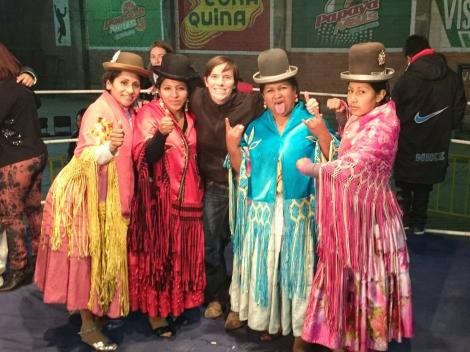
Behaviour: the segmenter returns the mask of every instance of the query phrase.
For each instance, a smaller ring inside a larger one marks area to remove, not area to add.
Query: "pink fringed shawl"
[[[126,116],[126,112],[106,90],[87,110],[82,120],[81,131],[90,131],[94,129],[97,122],[100,117],[116,125],[120,122],[125,134],[125,139],[114,158],[118,172],[118,179],[122,215],[128,219],[130,212],[130,203],[133,195],[134,187],[134,177],[131,152],[132,150],[132,137],[133,133],[132,126],[129,120]],[[85,148],[92,146],[96,146],[96,137],[88,133],[80,133],[76,148],[74,152],[75,156],[79,157]],[[107,170],[108,164],[99,166],[100,200],[103,200],[103,194],[106,194],[106,184]],[[134,116],[134,112],[130,108],[129,112]]]
[[[320,260],[325,263],[326,270],[325,287],[328,300],[325,308],[328,322],[335,331],[344,331],[345,318],[343,314],[345,301],[345,276],[348,269],[366,279],[374,279],[379,272],[369,259],[370,254],[379,251],[384,253],[386,273],[399,273],[398,255],[391,255],[406,246],[403,231],[399,233],[394,229],[401,228],[401,212],[389,183],[396,152],[400,125],[396,114],[394,101],[390,101],[386,104],[379,106],[369,113],[360,117],[352,116],[346,124],[336,160],[322,165],[320,169],[318,189],[318,210],[317,215],[319,239],[318,252]],[[378,228],[379,238],[374,238],[374,227]]]

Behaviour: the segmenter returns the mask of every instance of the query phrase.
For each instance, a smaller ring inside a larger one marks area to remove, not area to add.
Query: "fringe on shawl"
[[[150,265],[145,266],[145,272],[138,274],[137,290],[141,287],[151,286],[158,290],[162,290],[166,286],[172,270],[171,255],[171,236],[169,222],[170,224],[170,183],[166,172],[163,172],[164,164],[163,162],[156,163],[156,186],[149,174],[149,168],[145,158],[145,148],[143,148],[139,157],[137,164],[137,183],[131,206],[131,221],[128,241],[129,251],[138,255],[141,254],[147,255],[150,261]]]
[[[183,291],[202,290],[205,288],[205,273],[204,250],[204,235],[202,219],[202,205],[180,205],[174,202],[171,209],[170,228],[173,229],[172,244],[174,251],[172,254],[172,260],[178,254],[181,259],[181,265],[180,272]],[[179,248],[179,253],[174,252]]]
[[[127,315],[129,307],[126,239],[128,222],[121,214],[119,189],[116,168],[114,160],[107,164],[107,193],[105,203],[99,205],[98,186],[98,166],[94,158],[95,148],[91,147],[85,149],[79,158],[73,157],[70,163],[63,169],[54,182],[52,202],[52,213],[54,218],[51,239],[51,250],[60,250],[63,236],[67,236],[68,242],[68,256],[77,254],[81,257],[91,256],[91,283],[88,307],[92,310],[96,303],[102,311],[106,312],[116,293],[120,299],[121,315]],[[85,219],[86,223],[74,224],[74,219]]]
[[[314,273],[305,267],[307,263],[314,262],[311,258],[315,256],[314,251],[315,226],[314,205],[314,195],[309,197],[296,200],[284,200],[284,222],[285,226],[283,234],[280,261],[280,282],[282,290],[287,293],[289,298],[292,299],[294,295],[302,298],[306,298],[308,293],[306,289],[306,284]]]
[[[405,244],[393,233],[402,227],[396,223],[399,219],[400,210],[386,179],[379,172],[372,170],[355,170],[355,164],[351,162],[328,164],[321,166],[319,178],[317,219],[319,232],[321,236],[318,248],[318,253],[322,261],[326,263],[325,274],[326,305],[325,310],[328,323],[333,331],[345,331],[346,323],[346,291],[347,269],[351,270],[365,280],[378,280],[378,273],[368,260],[370,253],[383,252],[387,274],[397,276],[400,271],[399,257],[397,253]],[[376,232],[380,238],[374,238],[374,226],[378,227]],[[383,248],[377,248],[376,245],[383,245]]]
[[[136,277],[137,282],[131,282],[131,291],[137,293],[145,287],[152,287],[159,291],[163,291],[169,284],[175,269],[174,264],[176,255],[181,256],[181,275],[183,290],[199,290],[205,288],[204,255],[204,236],[202,220],[202,204],[181,204],[171,201],[170,194],[170,181],[165,169],[163,161],[156,163],[153,170],[156,182],[150,177],[148,165],[144,157],[145,150],[143,149],[139,158],[137,185],[131,208],[131,221],[128,241],[129,251],[139,256],[144,255],[149,261],[149,265],[142,266],[146,269]]]
[[[242,257],[243,247],[242,247],[247,229],[248,207],[248,202],[247,198],[248,192],[247,156],[247,155],[242,151],[242,157],[238,179],[238,180],[233,176],[234,172],[231,166],[230,157],[227,156],[223,166],[228,169],[229,185],[229,220],[233,257],[234,255],[234,265],[240,268],[242,264]],[[232,275],[232,280],[236,282],[237,286],[240,287],[241,281],[241,277]],[[242,271],[237,271],[241,274]]]
[[[234,264],[241,268],[238,271],[240,275],[232,278],[240,288],[246,292],[249,288],[252,267],[251,256],[246,254],[257,253],[255,291],[254,295],[256,303],[264,307],[268,305],[267,258],[267,253],[270,235],[272,228],[272,218],[274,211],[274,205],[261,202],[248,202],[248,167],[249,157],[243,147],[238,183],[234,179],[229,156],[225,160],[224,166],[229,170],[229,201],[230,205],[229,214],[232,246],[234,257]],[[315,246],[315,199],[313,195],[306,199],[284,201],[284,222],[285,226],[280,259],[280,281],[281,287],[290,299],[295,295],[306,298],[307,293],[305,284],[308,280],[307,275],[312,275],[304,267],[305,263],[298,259],[315,254],[307,252]],[[334,160],[337,156],[339,141],[334,135],[329,150],[329,160]],[[314,157],[315,162],[325,161],[317,141]],[[252,235],[249,241],[246,240],[246,235],[249,231]]]

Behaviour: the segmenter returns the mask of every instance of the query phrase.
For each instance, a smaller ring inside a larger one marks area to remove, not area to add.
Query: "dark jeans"
[[[203,216],[205,236],[205,255],[206,283],[205,297],[207,302],[217,300],[224,302],[228,300],[227,273],[224,251],[230,239],[229,220],[229,191],[227,187],[210,182],[206,184],[204,200]]]
[[[423,230],[427,221],[427,210],[429,199],[429,195],[433,188],[433,184],[420,184],[397,181],[395,183],[397,187],[397,195],[398,201],[403,212],[403,220],[405,226],[416,227]]]

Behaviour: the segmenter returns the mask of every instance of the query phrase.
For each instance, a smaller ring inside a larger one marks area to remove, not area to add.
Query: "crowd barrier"
[[[449,167],[446,179],[444,182],[435,186],[431,196],[429,207],[429,211],[444,216],[455,217],[466,223],[470,223],[470,153],[455,154],[451,153],[449,156]],[[50,155],[49,160],[49,180],[51,184],[55,176],[64,166],[67,161],[66,157],[63,153],[58,155]],[[100,94],[103,90],[39,90],[34,93],[43,95]],[[470,236],[470,225],[468,230],[455,231],[457,230],[434,228],[425,230],[430,233],[463,236]],[[49,145],[69,143],[77,140],[70,138],[45,138],[44,142]],[[347,95],[333,93],[304,91],[300,94],[308,93],[310,96],[333,97],[338,97],[343,98]],[[470,146],[470,141],[459,139],[451,139],[452,145]],[[466,103],[470,106],[470,101]]]

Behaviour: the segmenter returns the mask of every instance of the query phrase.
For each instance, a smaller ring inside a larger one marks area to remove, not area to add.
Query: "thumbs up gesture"
[[[235,125],[237,126],[231,127],[229,119],[226,116],[225,120],[226,134],[226,141],[227,149],[229,153],[234,151],[237,150],[240,144],[241,140],[244,130],[244,126],[240,124]]]
[[[160,133],[163,135],[168,135],[172,132],[174,128],[174,124],[172,119],[170,116],[169,110],[167,109],[165,109],[165,115],[161,120],[159,128]]]
[[[120,120],[118,120],[117,126],[113,128],[110,134],[110,142],[109,147],[110,151],[114,156],[118,150],[122,145],[124,141],[125,132],[124,131],[122,124]]]
[[[327,128],[322,117],[322,115],[319,110],[319,105],[315,98],[310,98],[309,94],[305,92],[304,95],[305,100],[307,103],[307,109],[310,114],[314,115],[314,117],[302,121],[307,127],[311,134],[319,138],[324,135],[329,133]]]
[[[315,98],[311,98],[309,94],[306,92],[304,92],[304,94],[305,104],[306,108],[311,115],[319,116],[320,114],[319,108],[319,104],[317,100]]]

